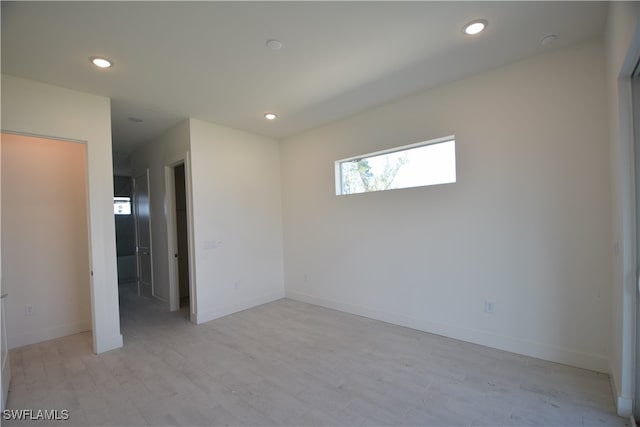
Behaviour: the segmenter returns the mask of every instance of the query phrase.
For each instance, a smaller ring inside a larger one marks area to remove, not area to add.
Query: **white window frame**
[[[114,215],[121,216],[125,216],[132,215],[132,202],[131,197],[121,197],[115,196],[117,197],[113,197],[114,201]],[[117,202],[125,202],[129,204],[129,211],[124,213],[117,212],[115,209],[115,206]]]
[[[335,187],[337,196],[343,196],[355,194],[363,194],[362,192],[356,193],[343,193],[342,163],[373,157],[381,155],[394,153],[427,146],[439,144],[456,140],[455,135],[447,136],[420,142],[378,151],[374,152],[338,160],[335,163]],[[402,187],[397,189],[421,187],[435,185],[440,185],[438,184],[427,184],[413,187]],[[387,190],[378,190],[374,191],[363,192],[366,193],[384,191],[389,191]]]

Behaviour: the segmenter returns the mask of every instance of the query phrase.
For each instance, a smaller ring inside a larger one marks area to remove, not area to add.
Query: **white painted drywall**
[[[2,218],[2,244],[8,249],[2,258],[3,280],[3,291],[12,295],[6,311],[9,348],[14,348],[89,330],[91,329],[89,249],[87,216],[86,154],[85,144],[2,134]],[[28,316],[25,310],[28,305],[34,311]]]
[[[154,296],[168,304],[169,298],[169,277],[167,224],[165,188],[165,167],[186,158],[189,150],[189,122],[185,121],[169,130],[154,140],[135,150],[131,157],[132,176],[145,175],[147,167],[149,171],[150,210],[152,241],[153,271],[153,282]]]
[[[263,303],[284,297],[283,273],[282,224],[280,168],[280,145],[273,139],[190,118],[191,167],[196,286],[197,290],[197,324]]]
[[[288,297],[502,349],[605,372],[609,370],[611,314],[611,223],[604,54],[602,40],[559,49],[454,83],[408,97],[285,140],[282,147],[285,289]],[[457,183],[453,184],[344,196],[335,196],[334,160],[445,136],[456,135]],[[484,300],[495,302],[495,314],[484,314]]]
[[[609,98],[610,140],[612,180],[613,238],[612,314],[611,371],[616,396],[618,414],[624,416],[631,415],[633,398],[634,346],[636,284],[634,232],[635,228],[634,205],[634,171],[633,160],[634,156],[631,111],[631,91],[629,77],[635,64],[630,63],[640,56],[640,2],[610,2],[606,34],[607,85]],[[633,49],[635,36],[635,54]]]
[[[93,274],[91,284],[92,326],[94,351],[98,353],[122,346],[119,317],[115,239],[115,228],[113,216],[113,179],[110,118],[110,102],[108,98],[92,95],[2,74],[2,115],[1,122],[3,131],[86,142],[87,150],[90,256],[90,263]]]

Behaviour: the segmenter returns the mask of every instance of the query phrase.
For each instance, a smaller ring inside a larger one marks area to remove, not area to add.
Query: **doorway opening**
[[[173,257],[177,259],[179,306],[180,310],[186,309],[187,314],[189,312],[190,302],[189,276],[188,237],[187,214],[186,189],[185,168],[184,163],[174,166],[175,211],[176,227],[176,241],[177,251]]]
[[[179,311],[182,316],[192,321],[194,316],[195,298],[191,277],[191,257],[189,232],[190,228],[189,190],[188,179],[189,167],[186,160],[180,160],[175,163],[165,167],[165,180],[167,195],[168,208],[167,223],[169,242],[170,290],[170,311]]]
[[[2,294],[9,294],[5,299],[6,317],[7,347],[13,348],[92,330],[92,302],[91,295],[92,279],[89,231],[89,205],[88,164],[86,143],[14,134],[3,133],[1,141],[2,173],[2,245],[5,249],[2,259]]]

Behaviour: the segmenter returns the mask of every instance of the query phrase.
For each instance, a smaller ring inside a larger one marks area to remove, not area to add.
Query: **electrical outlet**
[[[493,314],[495,310],[495,302],[487,300],[485,300],[484,309],[485,313],[489,314]]]
[[[32,305],[26,305],[25,308],[25,316],[32,316],[34,313],[34,306]]]

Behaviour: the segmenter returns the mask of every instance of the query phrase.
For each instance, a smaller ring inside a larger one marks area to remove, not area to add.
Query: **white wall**
[[[606,35],[606,46],[607,82],[609,101],[611,164],[612,173],[613,239],[614,254],[613,258],[612,315],[611,370],[617,401],[618,415],[627,416],[631,414],[633,398],[635,295],[636,278],[635,251],[634,187],[633,142],[631,111],[631,94],[629,78],[636,61],[640,56],[640,4],[636,2],[610,2]]]
[[[9,348],[13,348],[85,331],[91,330],[90,279],[88,243],[86,165],[85,144],[13,135],[2,134],[2,180],[5,184],[2,188],[2,244],[8,249],[2,258],[3,272],[3,291],[12,297],[6,311]],[[26,317],[26,305],[33,307],[33,314]]]
[[[280,155],[279,144],[273,139],[197,120],[190,119],[193,218],[195,257],[195,275],[197,291],[197,324],[263,303],[284,297],[283,274],[282,226],[280,167]]]
[[[167,222],[167,213],[165,179],[165,167],[186,159],[189,151],[189,122],[185,121],[169,130],[155,140],[134,151],[131,157],[132,177],[145,174],[148,167],[149,171],[150,209],[151,221],[153,270],[153,280],[154,296],[168,303],[170,294]]]
[[[92,321],[94,351],[98,353],[122,346],[119,318],[115,240],[115,229],[113,217],[113,179],[111,149],[110,102],[108,98],[78,92],[2,74],[2,131],[86,142],[87,148],[87,161],[89,192],[88,196],[89,212],[90,261],[93,274],[91,283]]]
[[[604,57],[602,41],[594,41],[535,57],[429,91],[420,93],[285,140],[282,147],[285,281],[286,296],[472,342],[604,372],[609,370],[611,239],[610,197]],[[336,197],[334,189],[334,160],[453,134],[456,135],[458,182],[454,184]],[[484,314],[484,300],[495,301],[495,314]]]

